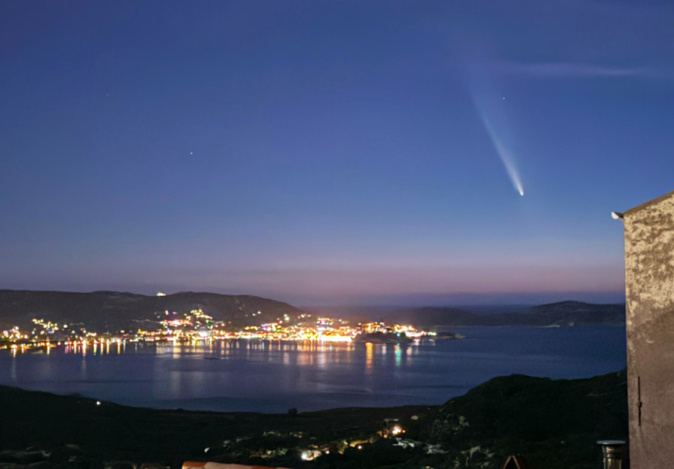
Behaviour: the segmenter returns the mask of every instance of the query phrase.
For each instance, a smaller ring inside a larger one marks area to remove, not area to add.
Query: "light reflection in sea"
[[[366,373],[370,373],[372,372],[373,362],[374,346],[371,342],[367,342],[365,345],[365,367]]]
[[[53,349],[59,354],[99,357],[109,355],[120,355],[130,353],[154,354],[179,360],[189,356],[226,359],[231,358],[256,362],[268,362],[286,366],[303,366],[324,369],[333,364],[348,364],[358,356],[358,350],[363,354],[365,371],[370,374],[376,367],[392,363],[397,368],[408,365],[411,359],[418,351],[419,343],[402,345],[396,344],[374,344],[369,342],[364,344],[341,342],[259,340],[237,339],[225,339],[223,340],[208,340],[193,342],[183,342],[175,341],[156,343],[131,342],[116,340],[102,340],[98,342],[68,342],[60,346],[45,347],[45,354],[51,354]],[[19,346],[11,347],[12,357],[34,349]]]
[[[17,363],[16,356],[14,352],[14,350],[12,350],[12,351],[11,371],[10,376],[12,381],[16,381],[17,379]]]
[[[0,384],[65,394],[78,393],[98,399],[139,406],[213,410],[232,410],[285,412],[293,406],[302,411],[348,406],[379,406],[440,403],[494,376],[517,373],[556,378],[586,377],[621,369],[625,361],[624,328],[565,328],[549,329],[514,327],[461,328],[467,339],[406,344],[380,344],[223,340],[179,343],[99,343],[94,356],[91,343],[88,348],[76,343],[40,351],[35,348],[0,350]]]

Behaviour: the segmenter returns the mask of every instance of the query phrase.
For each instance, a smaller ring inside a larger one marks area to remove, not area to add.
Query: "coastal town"
[[[217,321],[200,308],[186,312],[166,311],[154,313],[154,320],[138,320],[136,328],[113,331],[95,331],[87,329],[83,323],[56,322],[41,318],[32,318],[32,329],[22,329],[16,326],[0,331],[0,349],[10,349],[14,355],[36,347],[48,351],[55,347],[65,347],[67,351],[84,351],[88,348],[96,352],[100,349],[108,353],[116,348],[120,349],[125,343],[145,343],[178,344],[225,340],[304,341],[337,342],[363,342],[403,344],[437,337],[436,332],[417,329],[411,325],[369,322],[352,325],[349,321],[338,318],[302,313],[293,317],[287,314],[281,315],[272,322],[261,322],[262,311],[249,314],[248,324],[242,327],[233,327],[226,321]]]

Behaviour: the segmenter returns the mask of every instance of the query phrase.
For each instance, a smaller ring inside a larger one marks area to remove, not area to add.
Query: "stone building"
[[[674,191],[632,208],[621,215],[624,223],[626,299],[627,363],[629,419],[629,449],[631,469],[671,468],[674,463]]]

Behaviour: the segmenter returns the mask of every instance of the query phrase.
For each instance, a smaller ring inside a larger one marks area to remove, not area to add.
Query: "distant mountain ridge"
[[[595,304],[576,301],[564,301],[527,308],[520,312],[485,314],[479,314],[461,309],[449,307],[426,307],[400,311],[387,316],[387,320],[411,323],[419,327],[446,326],[470,326],[474,325],[487,326],[519,325],[526,326],[563,326],[586,325],[625,325],[625,304]]]
[[[249,295],[229,295],[201,292],[183,292],[162,296],[153,296],[115,291],[75,292],[17,290],[0,290],[0,327],[6,328],[18,325],[23,328],[29,328],[32,318],[40,318],[60,322],[83,323],[88,329],[103,332],[137,327],[139,322],[156,319],[156,314],[165,311],[183,313],[200,308],[216,321],[225,321],[233,327],[272,322],[286,314],[293,320],[304,311],[287,303]],[[407,323],[420,327],[477,325],[486,326],[520,325],[525,326],[618,325],[623,325],[625,320],[625,304],[596,304],[573,301],[565,301],[532,307],[516,312],[484,314],[451,307],[423,307],[387,313],[379,318],[388,323]]]
[[[285,313],[294,318],[301,313],[300,309],[286,303],[260,297],[245,295],[225,295],[213,293],[193,292],[182,292],[164,296],[152,296],[122,292],[102,291],[83,293],[73,292],[16,290],[0,290],[0,326],[7,327],[18,325],[23,328],[30,326],[32,317],[61,322],[83,323],[88,329],[102,332],[131,328],[136,321],[151,320],[155,319],[155,314],[165,311],[183,313],[200,308],[216,321],[228,321],[234,326],[243,326],[253,323],[248,319],[254,313],[263,313],[256,316],[255,322],[272,322]]]

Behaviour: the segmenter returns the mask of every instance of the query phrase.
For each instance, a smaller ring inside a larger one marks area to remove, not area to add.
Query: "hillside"
[[[391,320],[411,323],[417,326],[427,327],[436,326],[500,326],[507,325],[552,326],[595,325],[623,325],[625,321],[625,304],[596,304],[573,301],[565,301],[532,307],[519,312],[484,314],[479,314],[460,309],[448,307],[426,307],[400,311],[387,316],[387,320]]]
[[[138,321],[154,320],[157,314],[166,311],[183,313],[200,308],[217,321],[228,321],[234,328],[250,324],[252,313],[262,312],[255,319],[255,323],[273,322],[286,313],[294,320],[303,311],[286,303],[254,296],[220,294],[197,292],[183,292],[165,296],[149,296],[123,292],[101,291],[88,293],[17,290],[0,290],[0,327],[6,328],[16,325],[28,329],[32,318],[41,318],[58,322],[82,323],[89,329],[101,332],[136,328]],[[389,322],[410,323],[423,328],[430,328],[434,326],[491,325],[567,326],[574,325],[624,325],[624,304],[595,304],[572,301],[566,301],[532,307],[519,312],[481,314],[453,307],[426,307],[372,315]]]
[[[578,325],[601,324],[625,324],[625,304],[595,304],[573,301],[566,301],[538,306],[526,310],[522,313],[522,317],[528,324],[535,325]]]
[[[103,467],[102,462],[118,460],[151,461],[177,468],[186,459],[221,461],[256,465],[292,467],[300,469],[403,468],[413,467],[499,469],[509,454],[522,454],[533,468],[560,469],[587,469],[601,467],[601,451],[594,442],[598,439],[625,438],[627,430],[627,405],[625,371],[593,378],[576,380],[554,380],[517,375],[495,378],[438,407],[354,408],[305,413],[269,414],[192,412],[126,407],[77,396],[61,396],[0,386],[0,400],[6,404],[3,418],[13,424],[0,426],[0,463],[21,462],[30,457],[45,460],[40,467]],[[395,419],[406,431],[402,439],[380,439],[376,433],[386,426],[385,419]],[[301,454],[306,448],[320,449],[321,455],[312,461],[305,461]],[[20,451],[32,447],[32,452]]]
[[[167,311],[182,313],[200,308],[217,321],[231,321],[233,326],[241,326],[251,322],[245,319],[254,313],[262,312],[255,321],[272,322],[284,314],[294,317],[301,313],[299,309],[285,303],[253,296],[233,295],[225,295],[210,293],[184,292],[163,296],[150,296],[120,292],[102,291],[87,293],[15,290],[0,290],[0,327],[9,327],[16,325],[27,328],[34,317],[60,322],[83,323],[88,329],[100,331],[111,331],[133,327],[135,320],[154,319],[156,313]]]
[[[626,439],[628,423],[626,373],[622,371],[589,379],[571,380],[554,380],[517,375],[495,378],[471,390],[467,394],[450,400],[441,407],[429,431],[428,439],[451,448],[450,458],[460,462],[462,467],[498,468],[509,454],[518,453],[524,455],[532,467],[552,469],[600,467],[596,442],[600,439]],[[467,451],[479,446],[479,450]]]

